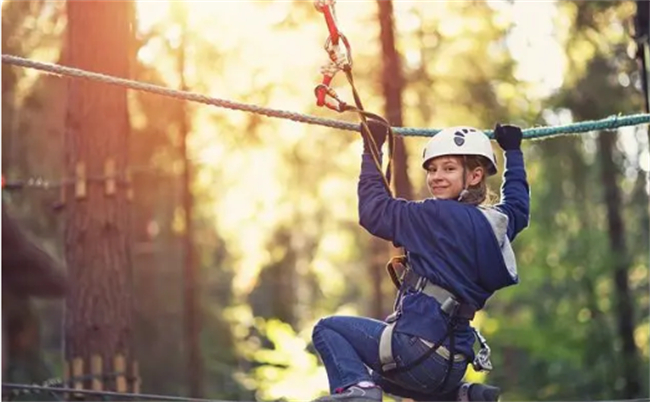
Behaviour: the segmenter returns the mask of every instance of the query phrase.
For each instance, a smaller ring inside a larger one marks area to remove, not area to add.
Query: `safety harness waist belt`
[[[467,319],[469,320],[473,319],[476,311],[472,306],[464,303],[459,303],[453,294],[445,289],[429,282],[424,278],[419,278],[418,283],[415,287],[417,289],[418,285],[422,285],[421,292],[437,300],[441,305],[441,310],[450,316]],[[399,308],[387,318],[388,325],[384,329],[380,337],[379,350],[380,361],[384,372],[392,371],[396,369],[397,365],[394,359],[392,351],[392,337],[397,321],[401,312]],[[460,354],[452,356],[450,352],[446,348],[440,354],[444,357],[455,361],[459,361],[466,358]],[[431,347],[432,352],[442,347],[443,339]],[[406,275],[404,281],[407,282],[410,275]],[[419,282],[424,279],[425,282]]]

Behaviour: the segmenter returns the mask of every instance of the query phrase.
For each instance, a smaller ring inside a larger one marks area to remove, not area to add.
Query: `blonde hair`
[[[491,191],[487,185],[487,175],[488,167],[490,162],[483,156],[475,155],[465,155],[462,157],[464,165],[467,170],[471,171],[479,167],[483,169],[483,176],[480,182],[473,186],[468,186],[460,202],[477,206],[479,205],[493,203],[496,198],[495,194]]]

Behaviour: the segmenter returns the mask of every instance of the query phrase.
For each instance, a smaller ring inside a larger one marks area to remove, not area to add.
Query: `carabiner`
[[[317,11],[322,12],[325,8],[330,7],[334,7],[336,0],[314,0],[314,5],[317,10]]]
[[[315,0],[314,3],[315,8],[320,12],[323,13],[330,35],[332,42],[336,45],[338,44],[340,33],[338,29],[335,15],[334,6],[337,0]]]
[[[317,100],[317,106],[326,106],[332,109],[331,105],[326,105],[326,96],[328,95],[335,99],[340,103],[340,100],[336,94],[331,88],[330,85],[334,77],[339,70],[338,64],[331,60],[327,65],[321,67],[321,73],[323,77],[322,83],[315,87],[315,93]],[[332,110],[338,110],[338,107]]]
[[[478,372],[485,371],[491,371],[493,368],[490,358],[491,350],[486,340],[482,335],[478,329],[474,328],[473,327],[473,331],[480,345],[480,351],[476,354],[472,363],[474,370]]]
[[[342,49],[339,43],[335,43],[331,36],[327,38],[327,39],[324,45],[324,49],[328,54],[331,61],[337,65],[338,69],[343,70],[352,68],[352,58],[351,47],[347,38],[341,33],[339,33],[339,36],[344,45],[344,49]]]
[[[330,109],[339,112],[345,111],[345,107],[347,104],[341,100],[333,89],[328,86],[331,81],[332,76],[325,76],[322,84],[317,85],[315,88],[315,94],[317,98],[317,106],[325,106]],[[333,103],[327,100],[326,96],[328,96],[336,101],[336,103]]]
[[[472,365],[475,371],[480,372],[484,371],[487,372],[491,371],[493,368],[492,364],[490,360],[490,351],[489,347],[485,348],[481,348],[476,355],[474,361],[473,359]]]

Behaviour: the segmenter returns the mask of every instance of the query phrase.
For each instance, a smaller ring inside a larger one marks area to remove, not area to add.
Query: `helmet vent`
[[[460,147],[461,146],[465,143],[465,134],[467,131],[468,130],[464,129],[461,131],[456,131],[454,134],[454,142],[456,145]]]

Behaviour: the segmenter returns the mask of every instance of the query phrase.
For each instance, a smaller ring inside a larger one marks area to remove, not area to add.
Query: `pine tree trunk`
[[[128,210],[127,189],[124,183],[130,126],[128,117],[126,89],[78,79],[69,81],[68,104],[65,135],[65,160],[67,176],[80,178],[83,173],[87,177],[85,188],[69,184],[65,193],[65,253],[68,265],[71,291],[66,301],[65,330],[65,350],[71,376],[90,375],[92,363],[101,358],[103,374],[118,372],[118,379],[103,381],[103,388],[120,391],[129,390],[133,357],[133,308],[132,271],[129,236],[130,224]],[[129,78],[129,53],[131,38],[130,1],[68,1],[68,62],[72,67]],[[116,187],[110,188],[110,181],[96,178],[105,175],[112,165],[117,176]],[[99,387],[98,382],[86,381],[75,383],[87,386]],[[125,359],[125,368],[115,361],[120,355]]]
[[[179,105],[179,132],[181,140],[181,148],[180,152],[184,162],[183,181],[183,203],[185,230],[183,234],[184,262],[184,307],[185,329],[185,342],[187,361],[187,377],[190,397],[199,398],[203,397],[203,363],[201,355],[200,335],[201,329],[201,310],[199,276],[194,237],[194,199],[192,191],[193,173],[193,167],[191,162],[187,145],[189,141],[190,127],[186,103],[182,101]],[[187,91],[185,76],[185,66],[186,62],[185,49],[187,45],[186,36],[186,23],[187,17],[182,4],[178,3],[172,6],[181,5],[175,12],[181,24],[181,41],[177,57],[177,67],[181,90]]]
[[[628,279],[629,257],[626,250],[625,231],[621,210],[622,210],[621,192],[617,182],[618,173],[614,161],[614,153],[616,137],[612,132],[598,134],[598,141],[602,170],[601,174],[607,210],[609,239],[610,245],[614,259],[615,312],[617,321],[618,333],[622,343],[621,357],[623,369],[620,373],[625,381],[622,397],[626,399],[633,399],[639,396],[640,390],[639,368],[637,350],[634,339],[634,320],[633,302]]]
[[[378,0],[381,39],[383,59],[382,84],[383,93],[385,100],[385,116],[391,125],[396,127],[403,126],[402,103],[402,94],[404,90],[404,80],[401,65],[401,59],[395,44],[393,1]],[[397,197],[409,200],[413,198],[413,190],[408,175],[408,159],[402,136],[396,137],[394,160],[394,183],[395,193]]]
[[[404,83],[401,67],[400,56],[395,46],[393,3],[389,0],[377,0],[380,28],[380,39],[382,50],[382,91],[385,99],[384,116],[392,126],[402,126],[402,95]],[[369,267],[373,292],[373,317],[378,318],[385,317],[391,304],[384,302],[385,298],[382,285],[387,283],[387,277],[384,266],[391,254],[391,250],[386,242],[378,238],[373,238],[370,247],[370,252],[373,257]],[[395,137],[395,144],[393,164],[394,168],[393,184],[396,197],[412,199],[412,190],[407,171],[407,157],[402,137]],[[400,253],[393,249],[392,254]]]

